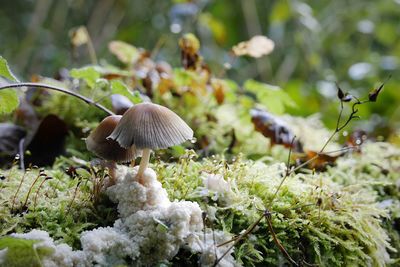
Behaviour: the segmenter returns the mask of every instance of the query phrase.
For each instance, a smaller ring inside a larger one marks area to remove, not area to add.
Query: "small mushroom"
[[[140,180],[148,164],[151,150],[167,148],[176,145],[193,138],[193,130],[175,113],[169,109],[163,106],[151,103],[140,103],[127,110],[113,132],[110,135],[107,139],[111,139],[117,141],[119,145],[125,148],[129,148],[134,147],[138,149],[143,149],[143,152],[137,176]]]
[[[111,184],[115,184],[115,171],[116,163],[130,162],[139,154],[134,145],[128,148],[124,148],[119,145],[117,141],[106,139],[113,131],[122,117],[121,115],[112,115],[105,118],[89,135],[86,140],[86,145],[88,150],[92,152],[97,156],[107,161],[110,172]]]

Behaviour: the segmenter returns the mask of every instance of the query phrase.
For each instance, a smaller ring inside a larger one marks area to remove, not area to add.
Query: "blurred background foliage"
[[[201,40],[201,53],[214,74],[220,74],[241,84],[246,80],[253,79],[282,87],[298,105],[286,108],[289,114],[306,116],[319,111],[327,127],[334,127],[338,110],[335,81],[345,90],[356,96],[365,96],[372,88],[377,86],[391,74],[392,78],[387,84],[377,103],[363,106],[360,115],[370,121],[363,121],[363,127],[385,137],[394,137],[399,130],[400,116],[399,67],[400,59],[400,0],[369,1],[359,0],[338,0],[334,1],[320,0],[301,1],[297,0],[266,1],[262,0],[210,0],[176,1],[80,0],[55,1],[51,0],[16,0],[2,2],[0,12],[0,52],[8,61],[15,73],[24,80],[29,80],[32,75],[54,76],[62,68],[70,68],[90,64],[92,60],[86,49],[73,49],[70,40],[70,30],[84,24],[93,40],[98,59],[118,64],[116,59],[108,52],[108,43],[113,40],[121,40],[151,51],[157,60],[164,60],[176,67],[180,66],[180,51],[177,43],[183,33],[192,32]],[[230,52],[232,46],[257,34],[266,35],[275,42],[275,49],[270,55],[258,59],[243,57],[232,60]]]

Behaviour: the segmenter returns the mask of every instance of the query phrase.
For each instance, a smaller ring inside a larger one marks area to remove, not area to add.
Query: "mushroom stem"
[[[109,177],[110,177],[109,186],[117,184],[116,183],[116,179],[117,181],[116,174],[116,169],[117,165],[115,161],[108,161]]]
[[[142,176],[148,165],[151,151],[152,150],[148,148],[144,148],[146,149],[143,149],[142,156],[140,163],[139,169],[136,178],[137,176],[140,180]]]

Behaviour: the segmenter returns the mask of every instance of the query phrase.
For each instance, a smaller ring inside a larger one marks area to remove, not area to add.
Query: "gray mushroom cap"
[[[123,116],[115,129],[108,138],[117,141],[122,147],[127,148],[134,146],[138,149],[143,149],[147,148],[152,149],[161,149],[177,145],[185,141],[193,138],[193,130],[175,113],[169,109],[163,106],[151,103],[140,103],[127,110]]]
[[[85,142],[88,150],[92,152],[99,157],[104,159],[113,161],[118,162],[128,162],[136,158],[141,153],[133,146],[128,148],[124,148],[119,145],[117,141],[111,140],[106,139],[112,132],[115,128],[120,120],[121,120],[122,116],[118,115],[113,115],[105,118],[90,134],[87,138]]]

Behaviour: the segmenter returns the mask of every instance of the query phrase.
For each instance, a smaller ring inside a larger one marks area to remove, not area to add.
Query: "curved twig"
[[[75,97],[85,102],[90,105],[92,105],[102,110],[110,115],[115,115],[114,113],[102,105],[95,102],[92,99],[88,98],[70,90],[55,86],[46,84],[38,83],[23,82],[21,83],[16,83],[8,84],[0,86],[0,90],[9,89],[19,88],[24,87],[32,87],[43,88],[52,90],[64,93]]]

